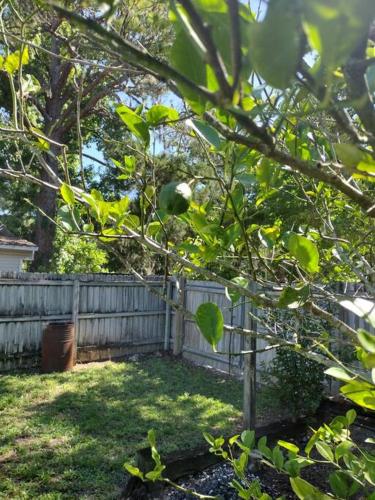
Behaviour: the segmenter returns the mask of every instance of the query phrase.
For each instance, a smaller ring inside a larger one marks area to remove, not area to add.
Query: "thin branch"
[[[201,17],[195,8],[191,0],[179,0],[179,1],[189,15],[192,26],[196,33],[207,50],[207,56],[208,62],[212,67],[216,76],[219,85],[224,97],[231,99],[233,94],[233,90],[229,84],[227,79],[225,66],[221,57],[217,50],[209,28],[203,21]]]
[[[324,167],[331,166],[331,163],[325,164],[319,164],[315,167],[310,162],[294,157],[280,149],[272,148],[260,143],[249,137],[234,131],[219,121],[211,114],[206,112],[204,116],[208,122],[212,124],[224,137],[238,144],[242,144],[263,154],[267,157],[276,161],[281,164],[289,166],[296,171],[305,175],[310,178],[322,181],[334,187],[345,194],[351,199],[357,203],[361,208],[365,210],[368,216],[375,217],[375,201],[369,198],[343,178],[334,173],[329,173],[324,170]]]
[[[238,0],[227,0],[228,7],[229,11],[231,30],[231,35],[232,71],[233,75],[232,92],[236,90],[240,79],[241,69],[241,34],[239,18],[239,5]]]

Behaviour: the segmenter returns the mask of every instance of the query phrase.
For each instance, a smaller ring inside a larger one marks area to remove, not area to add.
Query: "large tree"
[[[16,126],[38,135],[40,151],[37,158],[32,161],[34,170],[43,182],[49,180],[51,173],[71,177],[85,187],[85,175],[83,150],[85,142],[90,141],[90,130],[100,127],[100,122],[112,100],[117,100],[120,94],[129,98],[160,93],[160,87],[146,78],[144,71],[131,68],[114,54],[92,45],[86,36],[55,11],[36,2],[30,1],[12,2],[2,10],[3,40],[2,44],[5,54],[15,54],[22,48],[27,72],[25,76],[13,69],[1,72],[1,106],[6,113],[13,114]],[[137,44],[158,54],[162,51],[167,32],[163,18],[165,8],[157,2],[147,0],[141,3],[119,2],[110,21],[111,28],[131,39],[137,37]],[[31,237],[39,248],[32,269],[47,270],[52,256],[56,225],[51,221],[56,217],[57,205],[56,192],[42,184],[30,198],[37,208]],[[19,142],[15,156],[21,155],[25,164],[30,160],[30,148]],[[101,10],[91,8],[85,11],[87,19],[97,19]],[[77,12],[83,12],[80,2],[74,2]],[[18,204],[17,189],[13,190],[13,198]],[[8,164],[15,165],[11,157],[7,155]],[[31,43],[27,47],[22,42],[25,38]],[[108,19],[102,19],[101,26],[109,23]]]
[[[147,252],[165,257],[165,270],[195,275],[222,283],[235,304],[241,296],[264,311],[256,318],[265,328],[264,333],[224,325],[221,311],[213,304],[202,304],[197,311],[183,311],[187,318],[195,320],[206,339],[215,349],[225,330],[244,336],[251,354],[256,354],[256,339],[268,341],[267,349],[282,348],[319,362],[346,383],[341,389],[345,396],[367,408],[374,409],[375,388],[374,336],[343,321],[341,307],[347,308],[374,326],[374,267],[375,169],[374,48],[373,24],[375,9],[374,0],[333,0],[328,3],[321,0],[270,0],[260,22],[248,7],[236,0],[178,0],[171,2],[170,18],[175,34],[168,61],[154,57],[134,40],[121,36],[107,24],[83,17],[79,12],[56,7],[56,11],[82,30],[92,45],[117,56],[125,63],[166,83],[184,102],[192,116],[183,122],[175,109],[163,106],[127,106],[120,103],[115,110],[137,142],[133,156],[118,160],[118,168],[140,188],[137,206],[127,195],[111,200],[100,188],[89,192],[50,171],[48,181],[64,200],[59,222],[66,229],[97,238],[110,245],[118,256],[117,243],[130,240]],[[183,183],[178,179],[160,189],[154,178],[133,167],[138,164],[158,166],[155,153],[150,146],[152,135],[166,127],[183,127],[187,138],[194,138],[204,160],[188,165]],[[285,339],[283,322],[273,324],[269,310],[288,309],[297,321],[295,329]],[[46,184],[46,180],[30,176],[29,170],[2,168],[1,175]],[[298,319],[313,317],[325,326],[312,332],[299,331]],[[355,283],[362,296],[354,298],[344,289],[332,286],[333,282]],[[172,222],[186,230],[182,242],[169,229]],[[342,346],[350,350],[351,359],[341,358]],[[355,355],[363,364],[363,371],[353,363]],[[139,280],[145,282],[137,270],[132,269]],[[348,474],[355,483],[354,468]]]

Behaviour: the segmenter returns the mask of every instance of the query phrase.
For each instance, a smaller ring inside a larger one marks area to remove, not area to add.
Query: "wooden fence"
[[[199,332],[194,321],[185,319],[180,327],[176,323],[176,313],[172,313],[171,330],[171,343],[173,347],[176,336],[181,335],[180,348],[176,350],[182,353],[183,357],[199,364],[208,365],[220,370],[240,375],[244,368],[244,356],[239,356],[235,354],[247,349],[244,337],[234,333],[226,331],[218,346],[218,353],[214,353],[211,347]],[[184,284],[183,297],[180,301],[186,309],[194,313],[201,303],[208,302],[214,302],[219,306],[223,313],[225,324],[230,326],[249,327],[256,331],[264,333],[262,326],[255,323],[247,324],[249,305],[248,301],[242,300],[233,308],[231,301],[226,296],[224,287],[214,282],[189,280]],[[264,363],[268,363],[274,356],[273,351],[257,354],[257,364],[259,368]],[[267,343],[262,340],[257,340],[257,349],[261,350]],[[173,296],[175,301],[177,296],[176,285],[173,282]]]
[[[51,321],[69,320],[75,322],[78,361],[85,361],[103,359],[119,356],[125,353],[154,351],[162,348],[164,344],[165,322],[165,303],[161,299],[130,277],[121,275],[59,275],[23,273],[1,273],[0,278],[0,370],[37,364],[40,353],[40,348],[43,329]],[[150,286],[161,289],[163,285],[160,277],[149,277]]]
[[[131,353],[173,349],[175,353],[199,364],[208,365],[224,371],[240,374],[251,366],[255,377],[255,360],[234,353],[256,347],[241,336],[227,332],[217,348],[222,354],[215,353],[197,330],[194,322],[185,318],[179,313],[174,313],[164,301],[130,276],[106,274],[62,275],[31,273],[0,273],[0,370],[4,370],[36,364],[39,360],[42,331],[49,321],[70,320],[74,321],[76,329],[78,361],[86,361],[112,358]],[[168,285],[169,296],[184,305],[186,309],[194,313],[200,304],[208,301],[217,303],[222,310],[226,325],[244,326],[263,333],[262,326],[249,319],[248,302],[243,300],[234,308],[226,297],[224,287],[214,282],[181,280],[181,290],[173,278]],[[341,309],[339,318],[356,328],[369,326],[353,314]],[[258,369],[269,362],[274,355],[274,350],[257,354],[256,363]],[[159,291],[163,290],[164,283],[162,277],[147,277],[149,285]],[[258,350],[265,346],[265,341],[259,339],[255,345]]]

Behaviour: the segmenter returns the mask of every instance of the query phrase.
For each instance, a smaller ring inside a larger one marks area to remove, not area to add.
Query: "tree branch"
[[[375,217],[375,201],[366,196],[358,189],[336,174],[325,171],[322,167],[331,165],[326,165],[314,166],[310,163],[292,156],[285,152],[275,148],[273,149],[254,139],[236,132],[220,122],[211,114],[206,112],[204,116],[208,122],[212,124],[224,137],[238,144],[242,144],[263,154],[267,157],[281,164],[288,165],[294,170],[312,179],[322,181],[334,187],[346,195],[366,211],[367,215],[371,217]]]
[[[367,36],[361,44],[360,44],[351,57],[348,63],[344,68],[344,73],[347,83],[349,97],[352,103],[353,107],[357,113],[364,127],[369,135],[371,144],[375,149],[375,111],[373,99],[369,89],[366,77],[366,68],[361,65],[356,64],[357,61],[365,58],[367,43]]]
[[[193,28],[207,50],[207,61],[212,67],[214,71],[221,90],[224,96],[231,100],[233,95],[233,89],[229,84],[227,79],[225,66],[212,38],[209,27],[205,25],[201,17],[190,0],[179,0],[179,2],[184,8],[188,14]]]

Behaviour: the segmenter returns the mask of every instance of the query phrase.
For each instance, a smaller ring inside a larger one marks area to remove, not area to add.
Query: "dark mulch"
[[[229,484],[234,476],[231,467],[224,462],[210,467],[203,471],[178,481],[181,486],[192,489],[206,495],[216,495],[225,500],[237,499],[238,497]],[[248,474],[248,480],[258,480],[263,491],[275,498],[282,496],[287,500],[296,498],[291,489],[289,479],[286,475],[281,474],[265,465],[259,464],[254,471],[254,465],[250,466]],[[323,491],[329,490],[327,478],[332,469],[328,466],[319,464],[305,469],[302,473],[302,477]],[[360,415],[357,420],[357,425],[352,427],[352,437],[358,443],[363,444],[366,438],[375,432],[375,421],[373,415]],[[169,488],[157,494],[155,492],[148,497],[160,500],[194,500],[193,496]],[[347,408],[339,408],[323,406],[318,418],[312,426],[316,428],[322,420],[329,422],[337,413],[344,414]],[[303,449],[312,432],[307,429],[287,439]]]

